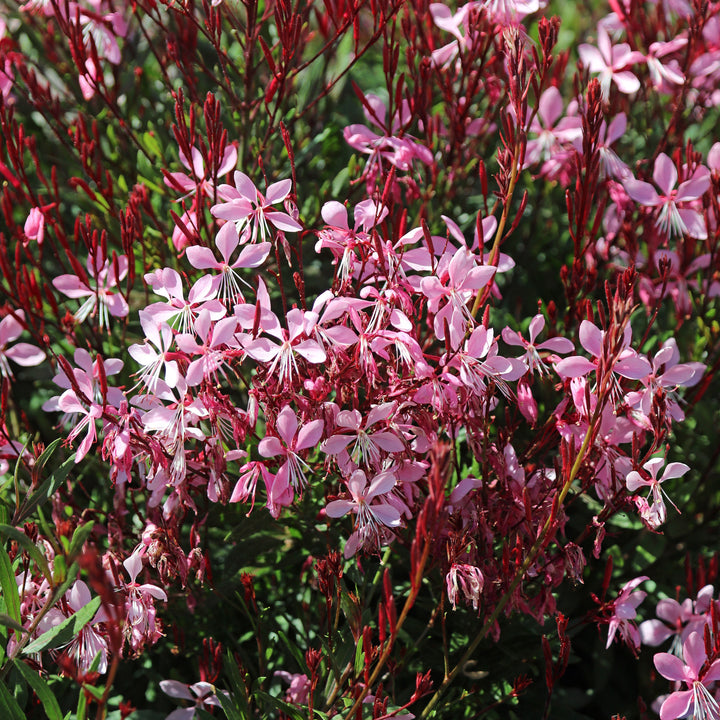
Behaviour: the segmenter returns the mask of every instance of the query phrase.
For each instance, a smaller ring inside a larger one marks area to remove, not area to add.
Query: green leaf
[[[29,667],[23,662],[15,660],[14,663],[17,669],[42,703],[46,713],[48,720],[63,720],[63,716],[59,704],[52,691],[44,679],[36,672]]]
[[[303,654],[295,643],[291,643],[285,632],[277,628],[276,632],[279,637],[292,655],[300,667],[305,667],[305,662]]]
[[[10,619],[17,625],[21,626],[20,599],[16,580],[11,561],[4,545],[0,545],[0,585],[8,614]],[[12,627],[17,631],[16,627]]]
[[[86,720],[87,700],[87,696],[83,686],[80,690],[77,709],[76,714],[76,720]]]
[[[81,609],[61,623],[46,632],[24,648],[23,654],[30,654],[57,647],[71,641],[92,619],[101,603],[101,598],[97,596]]]
[[[237,701],[235,699],[236,696],[230,697],[219,691],[216,696],[228,720],[244,720],[242,719],[249,716],[244,714],[243,716],[236,705]]]
[[[26,720],[26,716],[11,693],[6,686],[4,682],[0,682],[0,716],[5,720]]]
[[[258,699],[283,712],[294,720],[306,720],[306,713],[303,713],[301,708],[289,704],[277,698],[272,696],[265,692],[258,690],[255,693]]]
[[[51,573],[46,559],[41,551],[24,532],[10,525],[0,524],[0,535],[16,541],[28,554],[36,563],[44,576],[49,582],[51,579]]]
[[[239,707],[241,719],[250,717],[250,711],[249,700],[247,696],[247,687],[240,673],[237,663],[229,651],[227,652],[228,661],[225,665],[226,671],[228,677],[230,689],[232,693],[232,699]],[[232,714],[225,706],[221,692],[218,696],[219,701],[229,720],[233,720],[237,710],[233,705]]]
[[[362,670],[364,666],[363,638],[362,636],[361,636],[358,640],[356,647],[355,657],[354,662],[354,669],[356,674],[359,674]]]
[[[148,131],[143,134],[143,141],[145,148],[149,153],[158,157],[162,159],[162,151],[159,143],[157,138],[153,133]]]
[[[71,468],[75,466],[75,455],[73,455],[56,469],[51,476],[41,483],[35,491],[25,499],[18,512],[15,519],[15,524],[21,524],[42,504],[48,501],[54,494],[66,478]]]
[[[97,687],[87,684],[83,684],[83,691],[90,694],[96,700],[101,700],[103,696],[105,691],[105,687]],[[94,670],[97,671],[97,666]]]
[[[95,521],[90,521],[75,529],[68,552],[71,562],[81,553],[83,545],[90,535],[95,524]]]

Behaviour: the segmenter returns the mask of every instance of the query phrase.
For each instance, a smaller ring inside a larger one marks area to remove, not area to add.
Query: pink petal
[[[639,629],[642,645],[658,646],[673,634],[673,630],[669,628],[662,621],[653,619],[643,622],[639,625]]]
[[[681,462],[672,462],[667,465],[660,479],[660,482],[669,479],[681,477],[690,470],[690,467]]]
[[[678,212],[686,228],[687,234],[691,237],[700,240],[707,239],[707,231],[705,222],[703,216],[698,212],[694,210],[686,208],[680,208]]]
[[[297,232],[302,230],[302,226],[289,215],[283,212],[272,212],[265,212],[264,214],[267,220],[273,224],[276,228],[285,232]]]
[[[65,274],[53,279],[52,283],[55,288],[70,298],[79,298],[94,294],[92,290],[86,285],[75,275]]]
[[[673,693],[665,700],[660,709],[660,720],[676,720],[677,718],[686,717],[692,706],[694,706],[694,693],[691,689],[684,691],[678,691]]]
[[[142,569],[143,564],[142,559],[138,553],[132,553],[123,563],[123,564],[129,575],[131,583],[134,583],[137,576]]]
[[[383,450],[390,453],[401,452],[405,449],[404,443],[394,434],[390,432],[378,432],[371,435],[371,438],[374,443]]]
[[[401,523],[401,517],[399,511],[393,506],[385,503],[371,506],[371,511],[380,522],[387,527],[398,527]]]
[[[318,419],[304,425],[299,431],[296,446],[297,451],[317,446],[322,436],[324,428],[324,423],[322,420]]]
[[[328,357],[325,352],[318,343],[312,340],[306,340],[293,347],[293,350],[306,359],[307,361],[315,364],[324,362]]]
[[[683,656],[686,663],[693,675],[693,680],[698,678],[698,674],[702,666],[705,662],[707,658],[703,636],[697,632],[691,632],[683,645]]]
[[[565,354],[574,350],[574,344],[568,338],[556,337],[545,341],[535,347],[539,350],[548,350],[554,352]]]
[[[324,442],[321,448],[323,452],[329,455],[336,455],[343,451],[349,443],[353,440],[353,436],[349,435],[333,435]]]
[[[612,77],[621,92],[625,94],[634,94],[640,87],[640,82],[636,76],[630,71],[614,72]]]
[[[673,681],[687,680],[687,674],[685,664],[676,656],[669,653],[657,653],[654,657],[653,661],[656,668],[661,675],[667,679]]]
[[[618,360],[613,367],[613,371],[626,378],[636,380],[644,378],[652,372],[652,368],[648,360],[640,356],[635,356]]]
[[[222,266],[216,259],[211,249],[200,246],[190,246],[186,248],[186,256],[191,265],[197,269],[218,269]]]
[[[45,359],[45,353],[37,347],[27,343],[22,342],[16,344],[12,347],[5,350],[5,355],[19,365],[24,366],[34,366],[42,363]]]
[[[216,245],[220,251],[225,263],[229,265],[230,257],[239,244],[239,239],[237,230],[233,222],[226,222],[218,232],[215,238]]]
[[[627,489],[631,492],[635,492],[642,487],[648,486],[650,483],[646,480],[636,471],[631,471],[627,476],[625,481]]]
[[[266,202],[271,205],[284,200],[290,192],[292,186],[292,182],[289,178],[272,184],[267,188],[266,195]]]
[[[396,484],[396,479],[394,473],[387,471],[379,473],[374,477],[366,494],[366,499],[368,502],[375,497],[390,492]]]
[[[335,500],[328,504],[325,509],[326,515],[333,518],[338,518],[343,516],[353,509],[355,505],[349,501],[345,500]]]
[[[263,264],[269,255],[272,245],[269,241],[245,246],[241,252],[236,262],[231,266],[234,268],[256,268]]]
[[[336,201],[328,201],[322,206],[321,214],[326,224],[341,229],[349,230],[347,218],[347,211],[344,205]]]
[[[164,693],[174,698],[190,700],[194,702],[194,696],[191,694],[187,685],[174,680],[164,680],[160,682],[160,686]]]
[[[653,178],[656,184],[663,192],[664,196],[669,196],[676,184],[678,178],[677,169],[673,161],[664,153],[660,153],[656,159],[654,167]]]
[[[579,334],[580,343],[585,350],[593,356],[598,358],[602,355],[603,349],[603,335],[601,330],[588,320],[583,320],[580,327]]]
[[[561,377],[566,378],[574,378],[583,376],[595,370],[595,365],[587,359],[580,356],[574,356],[560,361],[555,365],[556,370]]]
[[[628,196],[642,205],[649,206],[656,206],[663,203],[655,188],[650,184],[631,177],[623,180],[622,184]]]
[[[297,432],[298,424],[296,414],[289,406],[285,406],[276,418],[276,428],[279,435],[285,442],[288,447],[291,446]]]
[[[268,458],[287,454],[287,450],[277,437],[271,436],[267,436],[262,439],[258,445],[258,452],[264,457]]]
[[[240,171],[235,171],[233,177],[235,186],[240,194],[242,196],[252,202],[257,202],[258,192],[256,187],[250,178],[244,173]]]

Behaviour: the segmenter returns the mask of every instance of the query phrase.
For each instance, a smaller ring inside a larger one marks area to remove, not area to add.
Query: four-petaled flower
[[[269,224],[284,232],[297,232],[302,230],[302,226],[288,214],[274,209],[273,205],[286,199],[290,193],[293,182],[289,179],[270,184],[266,191],[266,196],[262,195],[248,176],[240,171],[235,171],[234,176],[235,187],[225,184],[218,186],[217,193],[225,201],[211,207],[211,212],[216,218],[232,222],[240,235],[240,242],[255,242],[260,238],[261,242],[266,242],[271,236]]]
[[[711,183],[709,170],[702,166],[696,168],[690,177],[675,189],[678,179],[678,172],[674,162],[664,153],[660,153],[655,162],[652,179],[661,191],[660,195],[651,184],[628,176],[622,180],[626,193],[634,200],[644,206],[660,208],[656,222],[662,233],[669,237],[686,234],[700,240],[707,238],[707,231],[702,214],[696,210],[688,207],[678,207],[678,203],[688,203],[698,200],[709,188]]]
[[[702,635],[697,632],[691,632],[683,645],[683,659],[669,653],[659,653],[654,656],[655,667],[662,676],[674,682],[684,682],[689,688],[685,690],[676,690],[665,699],[660,709],[660,720],[675,720],[679,718],[691,717],[697,720],[718,720],[720,716],[720,706],[707,686],[720,679],[720,659],[715,659],[709,666],[705,667],[708,660]]]
[[[396,507],[388,502],[378,501],[379,497],[390,492],[396,486],[396,478],[392,472],[386,471],[379,473],[368,483],[367,477],[364,471],[356,470],[345,483],[352,498],[348,500],[342,499],[331,501],[324,510],[329,517],[338,518],[352,511],[356,515],[354,532],[347,541],[344,552],[346,558],[354,555],[358,548],[370,541],[380,542],[383,529],[399,527],[401,523],[400,513]]]
[[[659,478],[656,476],[665,463],[664,458],[652,458],[643,465],[650,477],[644,476],[639,472],[634,470],[626,476],[626,486],[629,492],[635,492],[643,487],[649,487],[652,504],[640,503],[641,514],[651,527],[656,528],[665,521],[667,513],[663,498],[664,495],[672,505],[677,508],[660,486],[666,480],[680,477],[690,470],[689,466],[680,462],[669,463]]]

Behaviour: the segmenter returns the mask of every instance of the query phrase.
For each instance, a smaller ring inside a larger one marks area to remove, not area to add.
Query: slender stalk
[[[431,543],[430,538],[426,537],[423,553],[417,567],[411,591],[406,600],[400,615],[397,620],[394,633],[391,634],[383,651],[369,679],[356,699],[346,717],[349,720],[353,717],[379,676],[392,651],[395,639],[404,623],[418,595],[425,566],[428,560]]]
[[[442,683],[420,715],[421,720],[428,718],[442,696],[472,656],[480,643],[486,636],[510,601],[526,573],[537,557],[544,546],[553,524],[554,516],[552,512],[547,518],[539,535],[522,564],[516,572],[507,591],[503,595],[477,635],[469,645],[459,661],[445,678]],[[557,506],[559,510],[569,490],[579,471],[593,436],[595,425],[599,421],[601,404],[598,404],[591,423],[589,423],[583,442],[569,474],[558,496]]]

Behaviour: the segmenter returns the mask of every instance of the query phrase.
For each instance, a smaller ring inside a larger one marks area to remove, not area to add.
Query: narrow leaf
[[[10,525],[0,524],[0,535],[16,541],[28,554],[36,563],[44,576],[49,581],[52,579],[47,560],[41,551],[24,532]]]
[[[79,555],[85,542],[91,533],[94,525],[94,521],[90,521],[78,527],[73,534],[68,553],[68,555],[72,561]]]
[[[4,545],[0,545],[0,586],[2,589],[2,594],[10,620],[21,627],[20,600],[17,584],[11,561]]]
[[[5,720],[26,720],[26,716],[19,706],[17,702],[8,689],[4,682],[0,682],[0,716]]]
[[[236,700],[236,696],[229,697],[220,691],[216,696],[228,720],[243,720],[243,717],[248,717],[247,715],[243,716],[239,711],[237,706],[240,701]]]
[[[46,713],[48,720],[63,720],[63,716],[59,704],[52,691],[45,680],[36,672],[29,667],[23,662],[15,660],[14,663],[17,669],[42,703]]]
[[[255,694],[262,702],[283,712],[294,720],[306,720],[306,714],[303,713],[301,708],[296,707],[277,698],[272,696],[265,692],[258,690]]]
[[[77,612],[58,625],[49,630],[24,648],[23,653],[28,654],[36,653],[47,649],[54,648],[69,642],[90,622],[100,605],[101,599],[98,595]]]
[[[20,524],[30,517],[37,507],[51,498],[66,478],[71,468],[75,466],[74,454],[69,458],[54,471],[52,475],[40,484],[32,494],[27,497],[21,506],[15,519],[15,524]]]

